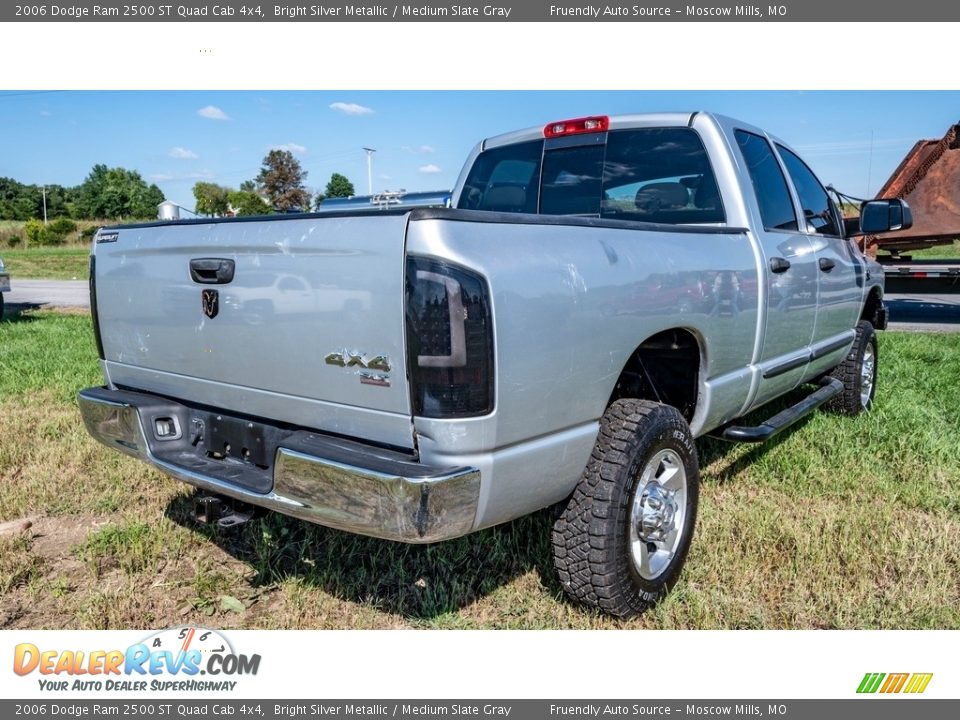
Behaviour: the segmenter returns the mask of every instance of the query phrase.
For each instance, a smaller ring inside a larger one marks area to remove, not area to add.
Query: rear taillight
[[[95,256],[91,255],[89,259],[89,287],[91,316],[95,340],[99,356],[101,360],[105,359],[99,322],[96,291],[96,273]]]
[[[549,138],[588,133],[605,132],[609,129],[609,118],[606,116],[592,116],[549,123],[544,128],[543,134],[545,138]]]
[[[492,325],[487,285],[482,277],[464,268],[447,263],[418,257],[408,257],[406,268],[406,314],[408,363],[414,414],[423,417],[442,418],[484,415],[492,411],[494,394]]]

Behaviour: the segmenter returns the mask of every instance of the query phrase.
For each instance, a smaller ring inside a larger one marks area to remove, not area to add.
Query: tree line
[[[287,212],[308,211],[313,207],[319,207],[325,198],[349,197],[355,194],[354,186],[348,178],[334,171],[324,190],[313,199],[305,184],[307,173],[289,150],[271,150],[263,159],[261,168],[255,179],[244,182],[236,189],[209,182],[197,182],[192,189],[196,203],[195,210],[198,214],[220,216],[231,215],[256,215],[274,212]]]
[[[79,220],[94,219],[150,218],[156,216],[157,205],[165,200],[161,190],[154,184],[147,184],[138,172],[119,167],[112,168],[97,163],[80,186],[66,187],[55,184],[43,186],[21,183],[9,177],[0,177],[0,220],[27,220],[44,218],[44,190],[45,186],[46,217],[50,219],[65,218]]]
[[[111,168],[97,163],[79,186],[70,187],[54,184],[44,186],[22,183],[10,177],[0,177],[0,220],[30,221],[44,218],[44,191],[46,206],[46,217],[50,220],[61,218],[76,220],[108,219],[113,220],[154,218],[157,214],[157,206],[166,199],[157,184],[148,184],[138,172],[120,167]],[[348,197],[354,195],[354,185],[341,173],[333,173],[323,192],[312,198],[305,184],[307,173],[289,150],[271,150],[264,158],[258,175],[235,189],[209,182],[197,182],[192,190],[196,201],[195,212],[202,215],[251,215],[278,212],[306,211],[318,206],[326,197]]]

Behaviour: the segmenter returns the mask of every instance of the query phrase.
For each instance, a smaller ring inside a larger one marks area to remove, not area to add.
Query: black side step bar
[[[732,442],[747,442],[751,443],[762,442],[772,437],[808,415],[820,406],[843,391],[843,385],[841,381],[835,378],[826,377],[820,380],[820,388],[815,391],[794,405],[783,410],[764,422],[756,426],[727,426],[711,433],[712,437]]]

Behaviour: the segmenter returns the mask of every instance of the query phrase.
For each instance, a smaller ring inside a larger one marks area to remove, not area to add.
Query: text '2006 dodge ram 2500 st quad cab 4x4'
[[[570,597],[619,616],[634,615],[658,600],[676,580],[689,548],[697,511],[698,463],[694,438],[711,432],[733,441],[762,441],[825,402],[851,415],[871,406],[878,354],[873,330],[886,326],[881,270],[844,237],[844,218],[807,165],[786,144],[747,124],[702,112],[580,118],[490,138],[474,149],[452,194],[452,207],[170,222],[105,228],[96,235],[90,273],[94,322],[106,387],[83,390],[78,400],[92,436],[228,503],[260,506],[334,528],[405,542],[431,542],[460,536],[563,502],[553,533],[555,566]],[[897,200],[868,202],[861,211],[861,232],[878,232],[910,226],[909,208]],[[735,420],[808,382],[812,388],[798,403],[749,428]]]

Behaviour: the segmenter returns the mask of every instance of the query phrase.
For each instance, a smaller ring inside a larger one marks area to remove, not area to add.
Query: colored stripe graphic
[[[899,693],[909,677],[909,673],[890,673],[880,689],[880,693]]]
[[[905,693],[914,694],[923,693],[932,679],[933,673],[892,673],[888,675],[881,673],[871,673],[867,672],[864,676],[856,691],[860,694],[870,694],[874,693],[889,694]]]
[[[857,693],[875,693],[879,687],[881,682],[885,678],[885,673],[866,673],[857,690]]]
[[[912,676],[904,692],[907,693],[914,693],[916,694],[923,693],[932,678],[932,673],[915,673]]]

